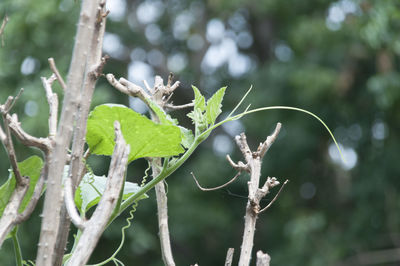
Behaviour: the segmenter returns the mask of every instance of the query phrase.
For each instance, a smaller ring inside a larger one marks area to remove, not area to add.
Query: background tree
[[[108,5],[110,12],[103,51],[112,57],[104,70],[140,83],[137,79],[158,73],[166,77],[170,71],[174,72],[184,88],[175,98],[174,103],[186,103],[192,99],[191,83],[205,89],[207,97],[224,84],[228,86],[225,110],[238,101],[251,83],[255,88],[247,101],[255,107],[269,105],[292,105],[310,110],[321,116],[331,127],[344,148],[347,164],[341,164],[329,138],[317,123],[296,113],[277,111],[252,115],[239,122],[229,124],[217,131],[193,157],[185,167],[168,179],[171,241],[177,265],[197,262],[201,265],[221,265],[227,247],[240,243],[246,192],[245,178],[222,191],[204,193],[198,190],[189,173],[194,171],[202,185],[216,185],[233,171],[225,165],[225,153],[234,153],[232,157],[240,158],[239,151],[234,147],[233,136],[245,130],[251,146],[271,132],[276,122],[281,121],[284,126],[271,154],[265,158],[262,173],[292,180],[279,200],[259,222],[255,245],[268,251],[276,265],[361,265],[374,262],[378,265],[397,265],[399,260],[400,223],[398,187],[399,113],[399,73],[398,69],[399,47],[399,6],[396,1],[348,0],[334,1],[167,1],[139,1],[109,0]],[[80,4],[74,0],[51,1],[5,1],[0,2],[1,18],[6,13],[11,17],[3,36],[5,46],[0,49],[0,98],[2,103],[10,95],[15,95],[22,86],[25,90],[16,106],[24,129],[33,135],[40,136],[47,134],[47,106],[39,77],[51,75],[46,58],[54,56],[62,76],[67,73]],[[120,259],[143,265],[161,265],[158,243],[154,195],[150,193],[151,200],[142,203],[135,214],[134,225],[128,233],[129,242],[121,252]],[[137,110],[143,110],[140,104],[111,89],[104,79],[98,82],[92,106],[106,102],[130,103]],[[22,248],[27,259],[35,257],[38,234],[29,230],[34,226],[38,228],[40,208],[20,230]],[[120,228],[125,222],[121,219],[107,231],[96,250],[97,256],[93,262],[109,256],[120,240]],[[11,244],[6,242],[0,254],[1,265],[12,265]],[[140,179],[146,163],[137,161],[129,167],[129,175]],[[15,145],[18,158],[23,159],[40,152]],[[1,160],[1,181],[7,178],[8,161]],[[102,169],[106,158],[90,159],[95,169]],[[1,148],[0,157],[6,158],[5,150]],[[95,174],[105,174],[108,169],[104,169]],[[55,91],[62,89],[55,83]]]

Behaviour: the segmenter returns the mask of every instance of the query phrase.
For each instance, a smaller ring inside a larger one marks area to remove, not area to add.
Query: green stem
[[[19,242],[17,235],[17,225],[11,232],[15,254],[16,264],[18,266],[23,266],[23,261],[22,254]]]
[[[112,223],[113,220],[127,208],[155,186],[156,184],[160,182],[166,178],[179,168],[191,155],[200,143],[206,139],[206,138],[198,136],[194,141],[192,145],[176,163],[167,168],[164,168],[158,176],[150,181],[145,185],[141,189],[124,201],[121,205],[119,212],[111,216],[110,220],[107,226]]]
[[[272,110],[290,110],[302,112],[307,114],[313,117],[319,121],[325,128],[329,133],[335,144],[338,150],[343,161],[346,162],[346,161],[338,144],[333,134],[329,128],[322,119],[313,113],[309,111],[300,108],[288,106],[271,106],[269,107],[264,107],[246,111],[240,114],[233,116],[234,117],[229,117],[211,127],[200,135],[199,137],[204,136],[202,135],[207,134],[210,132],[214,129],[227,122],[235,120],[240,118],[245,115],[261,111]]]
[[[77,229],[77,233],[74,238],[74,241],[73,246],[70,253],[64,255],[62,265],[64,265],[69,259],[72,255],[75,250],[78,243],[81,235],[82,235],[82,231],[79,229]]]
[[[159,175],[144,186],[138,192],[134,194],[122,203],[119,212],[111,217],[108,225],[121,213],[134,202],[151,189],[158,183],[165,179],[181,166],[191,155],[200,143],[202,142],[210,135],[211,131],[225,123],[231,121],[238,119],[245,115],[257,112],[269,110],[275,110],[280,109],[297,111],[305,113],[317,119],[326,129],[329,133],[335,144],[340,154],[343,161],[346,161],[338,144],[333,134],[329,128],[321,118],[309,111],[300,108],[287,106],[272,106],[268,107],[257,108],[252,110],[247,110],[240,114],[231,117],[229,116],[224,120],[210,127],[199,135],[195,137],[195,139],[192,145],[176,163],[167,168],[164,167],[162,171]]]

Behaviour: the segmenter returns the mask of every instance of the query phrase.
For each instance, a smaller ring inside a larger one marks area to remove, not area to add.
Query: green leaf
[[[99,202],[102,195],[106,187],[107,178],[104,176],[97,176],[91,173],[87,173],[82,180],[76,191],[75,196],[75,203],[77,207],[81,212],[86,213],[91,207],[95,206]],[[133,194],[137,192],[140,188],[138,184],[130,182],[125,182],[124,188],[123,199],[126,199]],[[140,200],[145,199],[149,197],[145,194],[137,199]]]
[[[194,104],[194,108],[192,112],[190,112],[187,116],[192,119],[192,120],[195,125],[195,132],[196,136],[205,131],[209,126],[214,125],[216,119],[222,111],[221,110],[222,105],[221,104],[225,93],[226,87],[219,89],[206,103],[204,96],[202,96],[199,90],[194,86],[192,86],[195,96]]]
[[[128,158],[129,162],[142,157],[164,157],[177,155],[185,151],[181,145],[181,132],[179,127],[171,125],[163,125],[154,123],[146,117],[135,112],[131,109],[122,105],[116,105],[107,104],[98,106],[90,113],[87,125],[87,129],[86,140],[92,153],[100,155],[112,155],[115,143],[114,140],[114,121],[119,121],[121,125],[121,129],[125,140],[131,146],[131,151]]]
[[[221,109],[222,105],[221,103],[223,99],[225,93],[226,87],[223,87],[217,91],[207,102],[206,111],[206,115],[207,123],[208,125],[212,125],[215,123],[216,119],[221,113]]]
[[[177,120],[173,119],[158,105],[149,99],[146,99],[147,103],[151,109],[156,115],[159,119],[160,120],[160,124],[167,125],[176,125],[178,124]]]
[[[180,128],[182,135],[182,141],[181,143],[184,148],[189,148],[192,144],[194,141],[194,137],[192,131],[188,129],[181,126],[178,127]]]
[[[207,120],[204,114],[204,112],[206,109],[206,105],[204,95],[203,97],[197,87],[193,86],[192,86],[194,93],[195,99],[193,100],[194,106],[193,111],[190,112],[187,116],[192,119],[193,124],[195,124],[195,132],[196,136],[198,135],[207,128]]]
[[[202,95],[197,87],[192,85],[193,90],[195,95],[194,104],[194,109],[199,109],[201,111],[205,111],[205,107],[206,107],[205,103],[205,99],[203,95]]]
[[[0,188],[0,216],[1,216],[14,190],[15,186],[15,179],[11,179],[11,174],[8,179]]]
[[[37,182],[40,176],[41,170],[43,166],[43,162],[41,158],[37,156],[32,156],[22,162],[18,163],[18,167],[22,176],[26,176],[29,177],[30,185],[28,190],[19,208],[19,212],[22,212],[26,207],[30,200],[32,196]],[[10,174],[8,179],[0,188],[0,216],[1,216],[16,186],[16,182],[14,174],[12,170],[9,170]]]

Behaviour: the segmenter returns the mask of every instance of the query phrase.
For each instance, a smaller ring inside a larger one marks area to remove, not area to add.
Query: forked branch
[[[179,85],[178,81],[172,84],[172,75],[170,75],[167,84],[164,86],[163,79],[159,76],[155,76],[154,86],[152,89],[145,80],[144,83],[145,89],[123,78],[116,80],[113,74],[107,74],[106,77],[111,85],[121,92],[130,96],[139,98],[147,105],[151,111],[151,117],[154,122],[160,123],[160,119],[152,109],[157,105],[157,108],[166,109],[179,109],[194,106],[191,104],[175,107],[172,103],[169,102],[174,91]],[[168,224],[168,213],[167,198],[165,190],[164,183],[160,182],[155,185],[157,202],[159,229],[159,233],[162,256],[165,265],[170,266],[175,266],[170,242],[170,238]],[[159,174],[159,170],[162,166],[160,160],[156,158],[148,158],[152,165],[153,177],[154,178]]]

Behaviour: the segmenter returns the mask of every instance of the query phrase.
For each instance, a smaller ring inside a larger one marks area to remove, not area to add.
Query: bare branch
[[[256,266],[269,266],[270,264],[270,260],[271,260],[270,256],[266,253],[263,253],[261,250],[257,252],[257,259]]]
[[[223,188],[227,186],[236,180],[239,175],[240,177],[241,171],[239,171],[233,178],[224,184],[213,188],[204,188],[201,186],[192,171],[191,174],[195,181],[199,189],[203,191],[214,191]]]
[[[171,93],[179,87],[180,83],[179,81],[176,81],[172,86],[168,87],[168,93]]]
[[[122,186],[124,179],[124,174],[126,170],[130,148],[126,143],[122,135],[119,123],[116,120],[114,124],[116,137],[115,144],[116,142],[110,165],[110,169],[108,175],[106,187],[102,197],[97,207],[90,220],[86,222],[84,229],[76,248],[67,264],[68,266],[85,265],[94,249],[102,233],[106,227],[110,217],[116,205]]]
[[[159,234],[161,249],[162,257],[163,261],[166,266],[175,266],[175,264],[171,247],[170,235],[169,231],[168,222],[168,208],[167,201],[168,199],[166,194],[164,182],[161,182],[155,185],[157,204],[157,213],[159,228]],[[155,164],[159,158],[154,158],[152,164]],[[157,176],[153,173],[153,179]],[[154,166],[153,169],[154,171]]]
[[[58,109],[58,99],[57,94],[53,93],[52,88],[53,87],[51,87],[53,83],[57,78],[56,74],[53,73],[49,79],[44,78],[46,77],[41,77],[42,83],[44,87],[46,93],[46,97],[49,105],[49,116],[48,120],[49,128],[49,136],[53,138],[56,134],[57,129]]]
[[[130,92],[129,92],[127,87],[123,85],[118,81],[116,79],[114,75],[110,73],[108,74],[106,74],[106,78],[109,83],[115,88],[121,92],[127,95],[130,95]]]
[[[147,103],[147,97],[148,97],[144,91],[141,87],[135,84],[134,84],[123,78],[121,78],[117,81],[114,76],[113,74],[108,74],[107,73],[106,78],[111,85],[118,90],[123,93],[130,96],[140,98],[143,102]]]
[[[3,19],[2,24],[0,28],[0,36],[3,34],[5,27],[9,20],[8,16],[6,14]]]
[[[234,248],[229,248],[227,252],[227,254],[225,262],[225,266],[231,266],[233,258],[234,250]]]
[[[49,58],[48,61],[51,69],[56,76],[58,81],[64,92],[66,91],[67,87],[64,80],[63,79],[58,70],[55,63],[54,58]]]
[[[11,132],[16,124],[19,127],[16,115],[10,116],[8,112],[9,112],[19,97],[23,90],[21,89],[16,98],[9,96],[5,104],[0,106],[5,128],[5,132],[4,133],[0,126],[0,137],[5,147],[10,159],[10,161],[16,181],[16,186],[12,195],[1,218],[0,224],[1,230],[6,230],[0,232],[0,246],[4,239],[2,234],[4,233],[8,234],[9,230],[12,230],[13,226],[18,224],[28,218],[36,205],[37,201],[35,198],[39,189],[39,197],[43,187],[44,178],[40,177],[34,191],[34,194],[27,207],[22,214],[18,214],[18,210],[30,185],[29,178],[21,175],[18,164],[12,139]]]
[[[239,160],[237,164],[233,162],[233,161],[229,155],[226,155],[226,158],[232,167],[238,171],[244,171],[249,172],[250,170],[249,166],[247,165],[249,164],[244,164],[244,163],[240,161]]]
[[[119,82],[127,88],[129,92],[129,95],[133,97],[137,97],[144,101],[147,105],[146,97],[147,99],[148,96],[142,87],[139,86],[131,82],[124,78],[120,78],[119,81]]]
[[[260,200],[269,192],[270,188],[279,184],[276,178],[268,178],[262,188],[259,187],[261,168],[261,160],[276,138],[281,127],[279,122],[273,134],[267,138],[265,142],[259,145],[258,150],[252,153],[246,141],[246,137],[243,133],[239,136],[235,137],[236,142],[246,160],[247,164],[246,164],[249,169],[250,175],[250,180],[248,183],[248,201],[246,207],[244,230],[239,262],[239,266],[248,266],[250,263],[255,231],[256,221],[260,212]],[[233,167],[238,167],[238,165],[234,164],[230,158],[228,160]],[[275,198],[271,203],[276,200]],[[264,263],[259,265],[265,265]]]
[[[145,86],[146,89],[152,94],[154,94],[154,92],[153,88],[151,88],[146,80],[143,80],[143,82]]]
[[[264,143],[260,144],[260,145],[257,150],[258,153],[261,158],[263,158],[265,154],[269,149],[275,141],[281,129],[281,123],[277,123],[276,127],[272,135],[267,137],[267,138]]]
[[[9,96],[5,105],[6,106],[8,107],[4,109],[6,113],[9,113],[23,92],[24,90],[25,89],[21,88],[17,95],[15,97]]]
[[[165,108],[167,109],[174,110],[179,110],[192,107],[194,106],[194,103],[190,103],[182,105],[173,105],[173,103],[167,103],[169,104],[165,104]]]
[[[5,142],[7,138],[6,135],[3,130],[1,126],[0,127],[0,141],[1,139],[2,143],[6,143]]]
[[[78,117],[77,117],[82,98],[86,100],[82,91],[87,74],[92,66],[90,57],[95,50],[91,45],[94,40],[95,32],[98,27],[97,20],[97,16],[100,0],[82,0],[81,9],[79,20],[77,24],[77,30],[73,52],[67,79],[67,88],[65,92],[61,114],[59,120],[63,122],[58,126],[57,133],[54,140],[54,147],[51,153],[48,178],[43,208],[43,216],[41,226],[41,230],[36,259],[36,264],[43,266],[52,266],[56,265],[62,256],[56,246],[59,242],[59,227],[61,223],[61,212],[63,204],[62,181],[63,172],[75,125]],[[65,248],[63,246],[60,250]]]
[[[106,56],[102,57],[100,61],[97,65],[93,66],[94,69],[89,73],[89,76],[93,77],[95,80],[99,78],[102,74],[103,69],[107,62],[107,61],[110,57],[108,55],[104,55]]]
[[[269,193],[270,189],[280,184],[276,177],[267,177],[267,179],[263,186],[262,187],[257,189],[254,197],[258,199],[262,199],[264,197]],[[259,210],[257,210],[257,213],[259,213]]]
[[[279,191],[278,192],[269,204],[258,212],[258,214],[262,213],[263,212],[269,208],[277,199],[279,196],[281,192],[285,186],[289,181],[290,180],[286,180],[282,185]]]
[[[24,131],[21,126],[17,116],[18,115],[14,114],[11,116],[7,113],[6,118],[6,119],[13,134],[17,137],[20,142],[26,146],[36,147],[40,149],[44,152],[47,153],[51,148],[51,141],[47,138],[37,138],[32,136]]]
[[[250,149],[247,143],[246,137],[244,133],[239,134],[241,135],[235,137],[235,140],[247,163],[253,159],[252,154]]]
[[[76,227],[82,230],[84,230],[86,221],[81,218],[76,208],[74,201],[72,183],[71,178],[66,178],[64,185],[64,199],[67,210],[70,217],[72,221]]]
[[[3,36],[4,30],[6,25],[9,20],[8,16],[6,14],[4,18],[3,17],[2,25],[0,27],[0,36],[2,39],[2,46],[4,46],[4,41]]]
[[[164,182],[160,182],[155,186],[157,205],[157,215],[159,227],[159,235],[162,257],[163,261],[166,266],[175,266],[175,262],[173,256],[171,245],[169,229],[168,222],[168,203],[167,205],[168,198],[166,193],[165,188]],[[151,97],[147,94],[143,97],[147,97],[144,101],[148,106],[150,102],[146,99],[149,97],[163,108],[162,95],[159,90],[164,87],[162,78],[158,76],[155,77],[154,89],[148,89],[151,94]],[[160,158],[149,158],[152,166],[152,175],[153,179],[157,177],[160,174],[161,162]],[[156,123],[160,122],[159,118],[154,112],[150,112],[152,121]],[[149,87],[146,81],[145,86]]]
[[[82,55],[87,58],[82,58],[81,64],[85,61],[84,75],[80,85],[80,92],[82,99],[79,104],[77,112],[72,148],[69,174],[72,179],[72,192],[74,193],[86,170],[83,161],[83,155],[85,143],[86,127],[92,98],[97,80],[102,74],[103,69],[109,56],[102,57],[102,46],[105,29],[107,12],[105,9],[105,0],[92,1],[94,5],[90,7],[96,9],[96,20],[89,23],[83,22],[84,25],[87,24],[89,30],[93,30],[83,44],[90,47],[88,48],[81,47],[86,50]],[[59,231],[57,236],[58,240],[56,244],[56,258],[54,266],[58,266],[62,264],[64,254],[69,232],[70,222],[66,208],[62,206],[61,210]],[[84,6],[82,6],[82,12],[84,12]],[[81,36],[83,39],[87,36]]]
[[[3,143],[5,147],[9,157],[10,161],[14,174],[16,180],[17,186],[21,186],[26,185],[26,178],[21,176],[21,174],[19,170],[13,142],[12,139],[10,129],[9,122],[7,119],[8,112],[12,107],[12,106],[15,102],[16,101],[12,102],[14,98],[10,96],[4,105],[0,106],[0,110],[2,114],[5,130],[5,136],[2,136]],[[29,180],[28,183],[29,185]]]
[[[0,219],[0,248],[4,241],[9,232],[10,232],[15,225],[16,218],[18,215],[18,210],[27,191],[29,187],[29,183],[25,184],[27,185],[17,185],[13,192],[9,201],[6,206]]]

